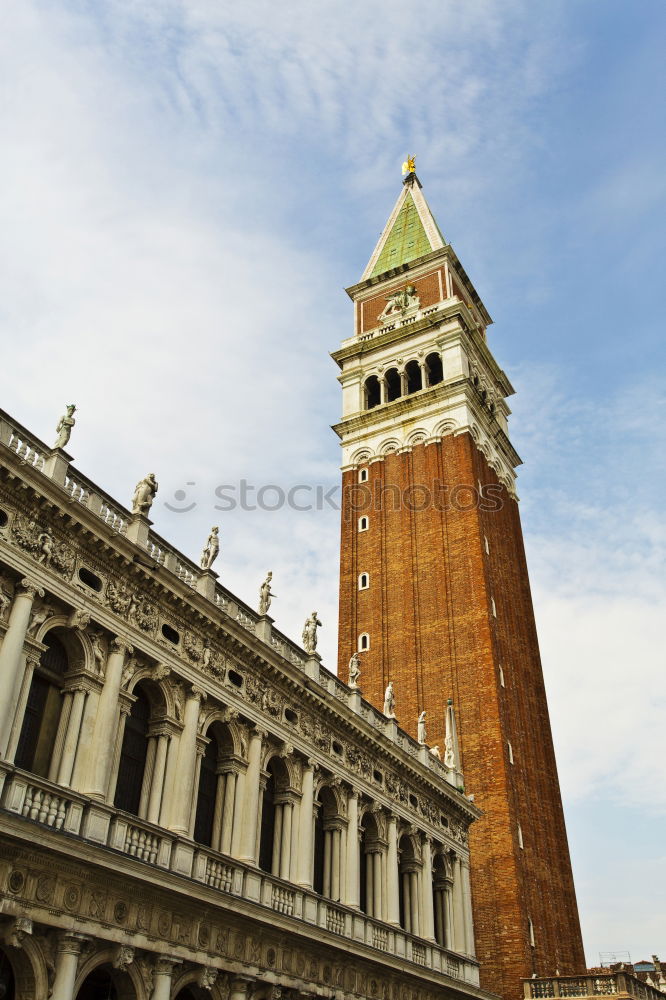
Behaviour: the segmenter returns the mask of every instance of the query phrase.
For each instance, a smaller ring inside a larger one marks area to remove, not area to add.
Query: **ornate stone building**
[[[515,489],[515,467],[521,462],[508,437],[510,383],[489,349],[486,331],[492,320],[455,253],[438,228],[412,170],[360,282],[347,290],[354,304],[354,330],[334,356],[340,368],[344,415],[336,428],[342,442],[343,466],[339,676],[345,677],[351,651],[360,651],[366,696],[380,706],[387,683],[396,682],[399,719],[414,735],[419,714],[426,708],[434,742],[443,743],[447,699],[455,701],[465,782],[484,814],[472,831],[472,892],[477,946],[483,987],[516,1000],[522,995],[521,977],[584,972],[585,963]]]
[[[474,948],[469,882],[468,827],[479,811],[459,789],[460,775],[381,712],[323,667],[316,652],[316,612],[304,630],[307,652],[277,632],[269,615],[255,612],[220,585],[211,567],[218,545],[212,531],[200,568],[151,531],[147,516],[157,484],[148,476],[135,490],[132,514],[73,468],[65,448],[73,422],[72,409],[53,450],[0,411],[0,996],[5,1000],[266,1000],[320,996],[334,1000],[469,1000],[482,997]]]

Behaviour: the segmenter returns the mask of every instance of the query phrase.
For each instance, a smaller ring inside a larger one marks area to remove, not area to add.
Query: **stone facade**
[[[351,653],[359,650],[364,694],[379,707],[388,681],[395,685],[398,720],[415,736],[418,713],[427,708],[429,741],[443,746],[447,700],[455,703],[465,782],[484,814],[472,831],[472,897],[482,985],[515,1000],[522,994],[521,977],[579,972],[585,968],[580,929],[515,489],[515,467],[520,461],[508,438],[508,396],[514,391],[488,349],[485,330],[491,319],[452,250],[437,231],[429,252],[377,275],[372,260],[387,258],[386,245],[404,246],[405,233],[395,240],[389,222],[361,282],[347,290],[354,303],[357,333],[335,353],[343,395],[343,418],[336,428],[342,442],[343,464],[339,674],[344,678]],[[428,232],[435,225],[413,175],[390,218],[399,219],[400,204],[412,192]],[[413,288],[403,310],[386,317],[380,310],[397,289]]]
[[[215,573],[188,560],[154,533],[145,514],[129,512],[74,469],[63,448],[50,449],[0,411],[0,981],[8,1000],[202,1000],[261,1000],[302,995],[410,1000],[481,998],[471,912],[468,829],[480,812],[458,788],[460,775],[324,668],[316,653],[308,654],[219,584]]]

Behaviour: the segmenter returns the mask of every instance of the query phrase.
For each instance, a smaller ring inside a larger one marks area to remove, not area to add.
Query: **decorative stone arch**
[[[435,427],[434,434],[439,437],[447,436],[456,432],[459,428],[458,423],[452,419],[449,419],[442,421]]]
[[[389,438],[382,442],[377,449],[378,453],[383,456],[396,452],[401,446],[400,441],[396,438]]]
[[[428,435],[426,430],[423,428],[418,428],[408,434],[407,441],[407,445],[412,448],[416,445],[424,443]]]
[[[372,452],[368,448],[363,448],[353,453],[351,457],[351,464],[358,466],[367,463],[372,456]]]
[[[87,977],[101,967],[104,966],[110,977],[117,992],[118,1000],[149,1000],[139,969],[134,961],[123,968],[114,966],[119,950],[118,946],[103,948],[84,958],[78,970],[74,990],[74,996],[75,1000]]]
[[[206,997],[206,1000],[227,1000],[228,994],[228,985],[229,974],[221,970],[213,970],[213,967],[202,966],[196,967],[191,967],[184,969],[179,969],[173,979],[172,992],[172,997],[177,1000],[180,991],[188,987],[193,987],[195,991],[201,991],[201,995]],[[202,985],[206,975],[210,970],[217,971],[217,977],[212,986]]]
[[[74,670],[79,670],[84,667],[94,671],[94,655],[90,639],[83,631],[69,626],[69,615],[57,614],[48,619],[39,626],[35,638],[43,644],[46,638],[52,631],[65,648],[68,659],[68,673]]]
[[[421,864],[423,857],[423,848],[422,839],[419,831],[412,826],[400,825],[398,832],[398,845],[408,842],[412,858],[416,863]]]
[[[4,953],[12,969],[17,997],[21,1000],[38,1000],[49,995],[49,983],[48,966],[44,952],[40,944],[29,934],[23,935],[19,932],[13,944],[12,941],[13,928],[9,923],[4,938],[0,937],[0,948]]]
[[[359,825],[363,825],[364,818],[368,817],[368,822],[373,824],[376,834],[383,842],[387,840],[388,834],[388,817],[383,808],[379,807],[373,802],[367,801],[362,803],[359,809]]]
[[[345,788],[341,782],[333,776],[328,776],[321,776],[315,785],[314,794],[315,801],[320,801],[320,797],[323,792],[327,792],[331,795],[326,795],[328,807],[337,816],[341,818],[346,818],[347,814],[347,797]]]
[[[126,688],[128,694],[133,695],[140,684],[150,703],[151,709],[151,716],[156,719],[165,717],[176,718],[176,709],[173,682],[169,683],[169,677],[155,679],[155,668],[147,665],[138,668],[132,675]]]

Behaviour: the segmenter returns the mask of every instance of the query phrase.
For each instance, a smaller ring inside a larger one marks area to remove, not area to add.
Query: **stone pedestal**
[[[320,671],[319,669],[322,658],[317,652],[310,654],[305,663],[304,668],[307,676],[318,683],[320,680]]]
[[[45,462],[43,470],[45,474],[60,485],[64,486],[69,465],[73,462],[73,458],[63,449],[60,448],[56,449],[52,449],[48,457]]]
[[[357,714],[361,714],[362,700],[362,695],[360,689],[356,688],[350,690],[349,699],[349,707]]]
[[[197,592],[210,601],[214,601],[216,582],[218,578],[218,574],[211,569],[202,571],[197,580],[196,587]]]
[[[255,630],[257,637],[267,644],[270,645],[272,633],[272,627],[274,620],[269,615],[265,614],[260,616],[257,621]]]
[[[128,525],[126,533],[127,539],[146,549],[149,535],[149,530],[153,523],[144,514],[134,514]]]
[[[395,742],[397,741],[398,729],[398,725],[397,720],[394,716],[388,719],[387,717],[384,732],[388,738]]]

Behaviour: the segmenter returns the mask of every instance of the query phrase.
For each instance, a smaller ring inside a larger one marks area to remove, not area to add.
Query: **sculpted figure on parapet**
[[[395,718],[395,697],[394,693],[393,682],[389,682],[385,691],[384,702],[384,715],[389,718]]]
[[[136,515],[142,514],[146,516],[149,512],[158,490],[158,485],[154,473],[150,473],[144,479],[140,480],[135,489],[132,504],[132,513]]]
[[[311,615],[306,619],[303,630],[302,636],[303,646],[306,652],[311,655],[315,653],[317,644],[317,628],[322,626],[321,622],[318,618],[318,613],[314,610]]]
[[[272,571],[269,571],[265,580],[260,587],[259,598],[259,615],[266,615],[268,612],[273,598],[278,596],[272,593]]]
[[[54,445],[54,449],[64,448],[68,444],[75,421],[73,414],[76,409],[75,404],[69,404],[66,409],[66,413],[61,417],[57,425],[56,430],[58,436]]]
[[[354,652],[349,662],[348,671],[348,683],[350,688],[354,689],[358,689],[359,685],[358,682],[361,674],[360,665],[360,657],[358,652]]]
[[[219,530],[218,526],[213,526],[209,535],[201,556],[200,563],[202,570],[209,570],[220,552],[219,535]]]

